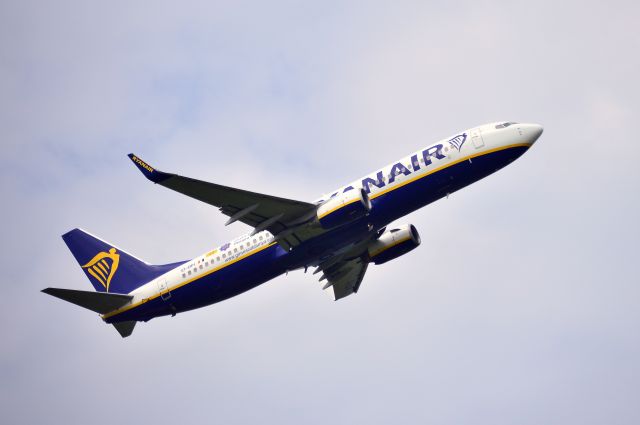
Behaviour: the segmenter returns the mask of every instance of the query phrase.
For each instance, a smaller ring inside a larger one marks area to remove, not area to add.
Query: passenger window
[[[207,262],[205,262],[205,266],[207,266],[208,268],[209,263]]]
[[[226,254],[223,254],[222,257],[224,260],[226,258]]]
[[[237,253],[238,249],[236,248],[234,248],[234,253]]]
[[[191,270],[190,271],[189,269],[188,274],[191,275]]]
[[[185,278],[186,276],[186,275],[184,272],[182,275],[182,278]]]

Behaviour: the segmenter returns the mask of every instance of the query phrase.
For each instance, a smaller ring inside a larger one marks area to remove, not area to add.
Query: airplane
[[[380,265],[397,258],[417,248],[422,243],[417,229],[411,224],[391,225],[395,220],[473,183],[501,169],[525,153],[543,133],[543,127],[537,124],[521,124],[509,121],[492,123],[468,129],[430,145],[325,195],[313,202],[297,201],[224,186],[160,171],[133,154],[128,156],[146,178],[154,183],[216,207],[229,218],[226,225],[239,221],[253,227],[252,231],[190,260],[153,266],[77,227],[61,236],[96,291],[46,288],[43,292],[99,313],[104,322],[113,325],[123,338],[131,335],[137,322],[184,312],[222,301],[242,293],[290,271],[314,267],[325,290],[331,288],[335,301],[358,292],[369,264]]]

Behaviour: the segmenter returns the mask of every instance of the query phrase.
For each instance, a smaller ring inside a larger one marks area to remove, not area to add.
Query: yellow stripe
[[[370,199],[374,199],[387,193],[394,190],[420,179],[432,174],[470,159],[485,155],[499,151],[519,147],[529,147],[533,144],[522,143],[520,144],[515,144],[497,148],[492,149],[474,154],[460,159],[453,162],[434,169],[427,172],[423,174],[415,176],[414,177],[396,185],[397,186],[390,187],[375,194],[370,196]]]
[[[384,252],[389,249],[394,247],[411,239],[411,237],[408,237],[408,238],[401,240],[397,241],[391,245],[388,246],[381,250],[370,256],[372,258]]]
[[[92,269],[88,269],[88,272],[102,284],[106,289],[106,284],[104,282]]]
[[[110,268],[109,264],[103,259],[102,259],[99,264],[102,264],[106,269],[107,270],[111,269]]]
[[[324,213],[320,216],[319,215],[319,219],[321,219],[330,214],[341,208],[345,207],[355,202],[359,201],[359,198],[356,198],[352,200],[345,204],[339,205],[336,207]]]
[[[519,144],[514,144],[502,147],[500,147],[477,153],[460,159],[429,171],[423,174],[415,176],[414,177],[396,185],[388,188],[370,196],[370,199],[373,199],[396,189],[439,171],[470,159],[507,149],[519,147],[530,147],[532,144],[523,143]],[[319,218],[319,220],[339,209],[358,201],[360,200],[356,198],[345,204],[336,207],[322,214]]]
[[[107,273],[107,271],[105,267],[100,263],[98,263],[97,265],[106,275]]]
[[[444,165],[428,172],[423,175],[418,176],[401,183],[396,186],[387,189],[372,196],[374,198],[382,195],[426,176],[441,170],[476,157],[507,149],[519,147],[530,147],[532,144],[514,144],[503,147],[496,148],[465,157],[449,164]],[[411,237],[398,241],[382,250],[377,252],[370,257],[376,256],[397,245],[407,241],[412,238]]]
[[[170,288],[166,291],[170,292],[197,280],[231,265],[246,258],[272,246],[278,243],[273,241],[272,243],[256,250],[248,253],[228,263],[223,264],[216,268],[208,271],[199,276],[189,279]],[[145,299],[144,299],[134,304],[131,304],[109,313],[102,316],[103,320],[134,308],[148,301],[158,298],[161,294],[157,294]]]
[[[102,278],[106,280],[107,279],[106,274],[101,271],[99,267],[95,266],[91,267],[90,270],[92,270],[96,272],[102,276]]]

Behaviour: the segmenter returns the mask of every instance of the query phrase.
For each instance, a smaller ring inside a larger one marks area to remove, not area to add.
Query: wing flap
[[[320,280],[328,280],[322,289],[332,288],[334,292],[334,296],[336,301],[357,292],[363,279],[368,267],[368,262],[362,257],[358,257],[347,260],[343,260],[330,264],[326,269],[320,264],[323,274]]]

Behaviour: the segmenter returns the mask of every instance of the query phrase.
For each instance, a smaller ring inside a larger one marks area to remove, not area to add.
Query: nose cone
[[[532,144],[538,139],[543,132],[543,127],[538,124],[522,124],[520,127],[521,133],[527,143]]]

